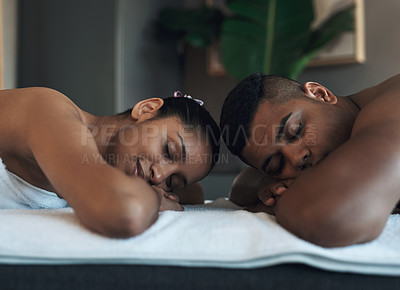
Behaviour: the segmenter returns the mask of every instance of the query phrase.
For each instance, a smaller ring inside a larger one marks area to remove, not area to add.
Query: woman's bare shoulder
[[[22,152],[26,149],[26,135],[33,122],[39,118],[46,118],[49,125],[57,118],[67,118],[71,121],[82,122],[83,111],[78,108],[70,99],[60,92],[52,89],[41,87],[32,87],[30,88],[25,88],[5,90],[0,90],[0,132],[3,137],[0,141],[0,154],[10,149]]]
[[[45,110],[60,110],[65,112],[70,111],[76,113],[79,109],[69,98],[59,91],[53,89],[42,87],[31,87],[27,88],[0,90],[0,116],[5,116],[10,117],[14,116],[17,118],[23,119],[25,114],[29,112],[29,115],[37,112],[41,113]]]
[[[64,94],[56,90],[43,87],[28,87],[30,88],[13,89],[0,91],[0,118],[4,120],[11,119],[18,124],[30,120],[36,115],[45,116],[57,115],[64,116],[69,115],[72,117],[76,117],[80,120],[84,112]]]

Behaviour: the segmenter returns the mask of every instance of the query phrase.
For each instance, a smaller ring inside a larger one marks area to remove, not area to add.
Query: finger
[[[176,211],[184,211],[184,209],[178,202],[171,200],[167,198],[163,198],[161,203],[159,211],[161,212],[169,210]]]
[[[274,193],[276,195],[280,195],[285,191],[288,189],[284,186],[280,186],[278,187],[277,187]]]
[[[264,189],[259,190],[257,194],[260,201],[264,203],[265,205],[267,201],[271,198],[273,198],[273,195],[271,191],[267,189],[263,188]]]
[[[168,195],[168,193],[160,187],[154,185],[152,186],[155,191],[159,193],[162,197],[167,197]]]
[[[262,201],[264,205],[269,206],[273,206],[277,203],[276,202],[275,198],[271,197],[270,198],[266,199],[268,200]]]
[[[178,195],[174,194],[168,194],[167,197],[169,199],[176,202],[179,202],[179,198]]]

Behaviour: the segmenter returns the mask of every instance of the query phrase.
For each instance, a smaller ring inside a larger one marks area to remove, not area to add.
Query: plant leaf
[[[337,12],[330,17],[315,30],[311,34],[310,41],[305,48],[303,53],[301,57],[295,62],[293,64],[289,73],[288,77],[296,79],[300,72],[305,68],[309,61],[313,59],[323,48],[331,42],[338,38],[343,33],[349,31],[354,31],[354,5]]]
[[[205,47],[210,44],[212,39],[217,38],[219,34],[221,23],[224,17],[219,10],[206,7],[201,8],[203,9],[183,9],[167,8],[162,10],[159,16],[159,25],[165,29],[170,31],[177,32],[180,34],[184,41],[188,42],[194,46],[201,47]]]
[[[235,12],[234,16],[225,18],[222,25],[221,36],[221,49],[223,62],[228,73],[239,79],[243,78],[257,71],[263,71],[268,74],[290,75],[290,66],[296,61],[303,52],[304,47],[309,43],[310,34],[309,33],[311,23],[313,19],[312,0],[253,0],[248,2],[257,7],[257,11],[263,11],[265,14],[264,22],[261,22],[259,13],[250,14],[251,9],[243,10],[239,11],[238,7],[243,4],[243,0],[230,0],[229,7]]]
[[[351,6],[334,14],[317,28],[312,34],[308,45],[305,49],[305,52],[313,51],[321,48],[337,38],[344,32],[349,31],[354,31],[354,6]]]

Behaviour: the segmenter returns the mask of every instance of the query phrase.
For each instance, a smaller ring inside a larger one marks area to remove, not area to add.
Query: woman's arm
[[[107,164],[99,154],[96,143],[94,142],[90,132],[82,121],[76,107],[58,92],[45,89],[31,104],[29,116],[26,121],[27,141],[31,151],[40,167],[59,195],[69,203],[82,223],[88,228],[108,236],[119,237],[130,237],[141,233],[145,230],[157,219],[161,196],[140,177],[129,177],[117,169]]]

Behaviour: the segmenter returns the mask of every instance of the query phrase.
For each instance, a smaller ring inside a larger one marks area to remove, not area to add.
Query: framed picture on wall
[[[340,37],[322,50],[313,60],[309,62],[308,66],[321,66],[351,63],[361,63],[365,61],[365,35],[364,12],[364,0],[313,0],[315,18],[312,26],[316,27],[338,10],[351,5],[355,6],[354,12],[355,20],[354,31],[345,33]],[[209,75],[216,76],[227,75],[221,59],[219,44],[215,42],[207,48],[207,70]],[[223,7],[225,0],[206,0],[206,5],[216,7]]]
[[[364,4],[364,0],[313,0],[315,16],[313,26],[317,27],[320,24],[335,12],[343,8],[354,4],[355,7],[354,12],[355,25],[354,26],[354,31],[345,33],[322,50],[308,65],[311,66],[318,66],[339,64],[352,63],[361,63],[365,61],[365,37]]]

